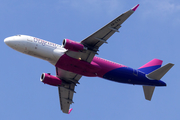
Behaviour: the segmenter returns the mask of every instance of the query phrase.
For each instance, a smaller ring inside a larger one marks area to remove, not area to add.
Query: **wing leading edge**
[[[87,51],[83,52],[79,52],[67,51],[66,54],[71,57],[76,58],[76,59],[81,58],[81,60],[86,61],[90,63],[96,54],[98,54],[99,48],[103,43],[107,43],[107,41],[115,32],[119,32],[119,28],[120,28],[122,23],[138,8],[139,4],[134,7],[126,12],[122,14],[106,25],[91,35],[80,42],[82,44],[87,48]]]
[[[107,43],[107,39],[109,39],[115,32],[119,32],[119,28],[120,28],[122,23],[138,8],[139,4],[137,5],[131,9],[126,12],[122,14],[106,25],[88,37],[81,41],[81,43],[91,50],[95,51],[97,52],[99,48],[103,43]]]

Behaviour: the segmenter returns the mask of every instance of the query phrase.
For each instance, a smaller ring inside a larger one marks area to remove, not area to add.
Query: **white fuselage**
[[[10,47],[20,52],[36,57],[47,61],[54,65],[56,64],[59,59],[66,51],[66,49],[62,48],[61,45],[60,45],[47,41],[34,37],[25,35],[17,35],[15,36],[9,37],[4,40],[5,43]]]

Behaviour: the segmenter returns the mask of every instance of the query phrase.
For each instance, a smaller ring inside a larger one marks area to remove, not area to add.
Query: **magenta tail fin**
[[[145,73],[146,74],[147,74],[161,67],[163,61],[158,59],[154,59],[152,60],[139,68],[137,69]]]

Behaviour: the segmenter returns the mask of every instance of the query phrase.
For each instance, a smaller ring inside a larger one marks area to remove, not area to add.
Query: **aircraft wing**
[[[75,73],[74,73],[60,69],[61,68],[56,68],[56,76],[62,80],[63,80],[62,86],[59,86],[58,88],[60,103],[61,110],[65,113],[68,113],[70,108],[70,104],[74,103],[73,102],[73,95],[75,92],[74,90],[77,83],[79,83],[78,81],[82,76]]]
[[[97,51],[99,51],[99,47],[104,43],[107,43],[107,40],[116,32],[120,32],[118,31],[121,26],[121,25],[134,11],[138,8],[139,4],[137,5],[131,9],[126,12],[122,14],[106,25],[91,35],[80,42],[82,44],[87,48],[87,51],[85,52],[79,52],[67,51],[67,55],[72,56],[70,57],[77,58],[75,59],[82,58],[80,59],[86,61],[90,63],[92,60],[95,54],[97,54]]]
[[[118,32],[118,30],[121,26],[122,23],[136,10],[139,5],[139,4],[137,5],[128,11],[119,16],[115,19],[100,29],[99,30],[88,37],[80,42],[82,44],[87,48],[87,50],[82,52],[76,52],[68,50],[66,53],[69,56],[78,59],[82,59],[80,60],[86,61],[90,63],[94,57],[97,52],[99,48],[103,43],[107,43],[107,39],[111,37],[115,32]],[[58,87],[60,100],[61,109],[64,113],[68,113],[69,109],[71,103],[73,103],[73,94],[75,93],[74,89],[76,85],[77,82],[78,84],[78,81],[82,76],[75,73],[74,73],[57,68],[56,67],[57,77],[65,81],[61,87]]]
[[[107,41],[115,32],[119,32],[118,30],[121,26],[122,23],[136,10],[139,5],[139,4],[137,5],[128,11],[122,14],[106,25],[91,35],[85,39],[80,42],[88,48],[92,50],[97,52],[99,48],[103,43],[107,43]]]

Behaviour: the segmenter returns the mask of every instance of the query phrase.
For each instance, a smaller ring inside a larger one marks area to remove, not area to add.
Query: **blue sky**
[[[180,119],[180,106],[179,102],[180,84],[179,76],[180,66],[179,62],[180,40],[180,1],[176,0],[99,0],[47,0],[41,1],[33,0],[29,1],[17,0],[0,0],[0,35],[1,43],[0,48],[1,60],[0,64],[1,68],[0,93],[0,119],[5,120],[17,120],[32,119],[36,120],[40,119],[47,120],[51,119],[56,120],[85,120],[99,119],[97,120],[122,119],[130,120],[134,119],[143,120],[158,120],[160,119],[167,120],[171,119],[176,120]],[[73,110],[70,115],[64,114],[60,111],[60,106],[59,102],[58,91],[56,87],[45,85],[39,80],[42,73],[50,73],[55,74],[55,68],[50,63],[15,51],[7,46],[4,42],[4,38],[14,35],[21,34],[30,35],[59,44],[62,44],[63,39],[66,38],[77,41],[82,40],[118,16],[138,4],[140,4],[139,8],[128,20],[123,23],[119,33],[114,34],[108,41],[108,44],[102,45],[98,56],[116,62],[135,68],[139,67],[151,60],[155,58],[164,60],[163,65],[170,62],[176,65],[161,79],[167,83],[167,87],[156,88],[151,102],[145,100],[142,86],[122,84],[109,81],[99,78],[94,78],[82,77],[80,84],[75,89],[77,93],[74,96],[74,102],[71,106]]]

